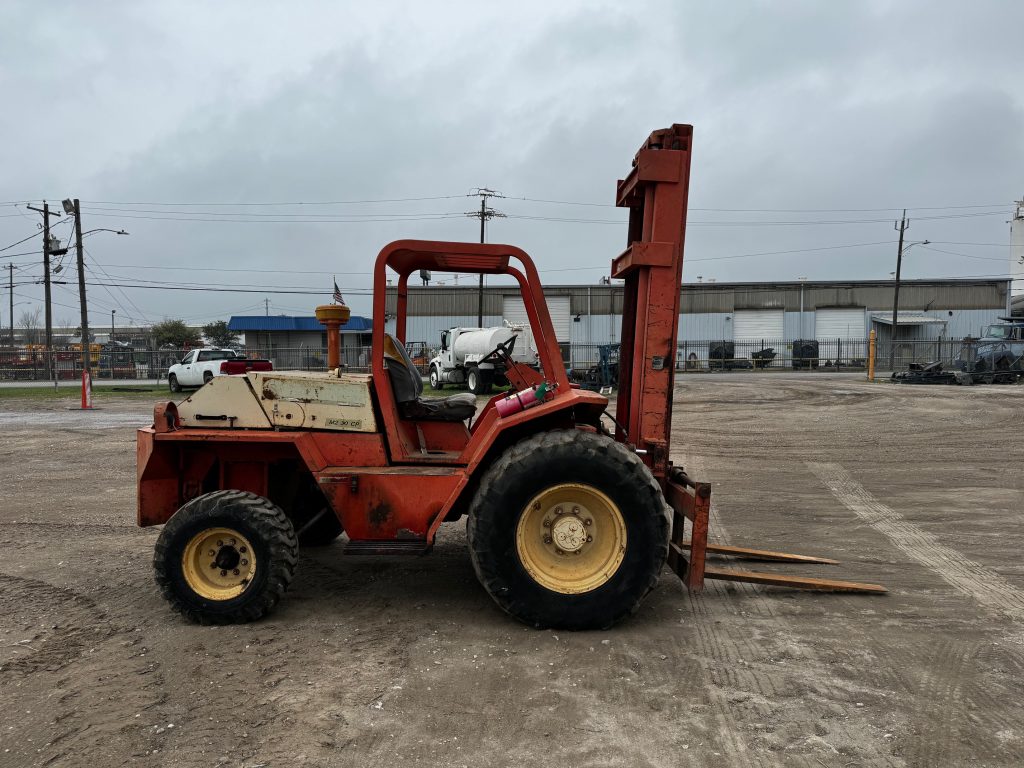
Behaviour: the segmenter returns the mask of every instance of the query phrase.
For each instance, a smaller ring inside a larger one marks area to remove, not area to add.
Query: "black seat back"
[[[385,362],[395,399],[397,403],[415,402],[423,390],[423,383],[421,374],[414,364],[405,346],[390,334],[385,334],[384,353]]]

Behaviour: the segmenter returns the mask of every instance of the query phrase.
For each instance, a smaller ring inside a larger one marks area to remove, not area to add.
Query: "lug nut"
[[[543,540],[545,544],[549,544],[553,541],[552,540],[550,536],[545,536]]]
[[[588,518],[583,521],[584,523],[584,525],[588,526],[592,525],[593,520]]]
[[[238,575],[240,574],[240,570],[236,568],[237,569],[233,569],[233,573],[234,575]]]
[[[220,574],[222,577],[227,575],[227,571],[226,570],[222,570],[221,569]]]
[[[573,515],[578,515],[580,511],[580,509],[578,506],[574,506],[572,510]]]
[[[558,515],[562,515],[564,510],[560,507],[556,507],[555,510],[555,514]]]
[[[232,539],[229,539],[229,544],[233,546],[236,544],[236,540],[234,538],[230,538]]]
[[[542,524],[544,528],[550,527],[551,525],[551,521],[545,519]]]
[[[211,562],[210,565],[211,569],[215,569],[218,567],[216,563],[215,562]]]
[[[245,566],[248,565],[248,560],[246,559],[242,559],[241,561],[241,565]]]
[[[592,542],[593,540],[593,536],[588,535],[586,541],[588,542]]]
[[[210,549],[208,554],[212,557],[216,554],[215,550]]]
[[[563,550],[556,548],[556,553],[559,555],[564,555],[565,553]]]
[[[239,552],[241,553],[245,553],[247,552],[247,548],[244,546],[243,546],[239,548]]]
[[[217,542],[217,546],[219,547],[223,547],[224,546],[224,542],[222,540],[218,540]]]

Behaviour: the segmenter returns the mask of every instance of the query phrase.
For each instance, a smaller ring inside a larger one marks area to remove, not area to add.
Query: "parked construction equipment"
[[[163,525],[154,560],[157,581],[169,603],[190,619],[208,623],[248,621],[262,616],[278,602],[295,573],[299,543],[325,544],[345,530],[347,554],[424,554],[431,549],[440,525],[466,516],[470,556],[480,581],[500,608],[530,625],[579,629],[607,627],[633,613],[656,582],[666,560],[690,590],[699,591],[708,578],[844,591],[883,592],[877,585],[706,568],[707,552],[801,562],[824,560],[707,545],[710,485],[692,479],[671,461],[671,423],[692,131],[686,124],[651,133],[616,191],[616,204],[629,209],[628,246],[611,264],[611,277],[625,281],[615,419],[604,419],[609,399],[569,382],[535,264],[525,252],[510,245],[403,240],[386,245],[375,262],[371,374],[347,376],[337,368],[338,307],[317,310],[328,324],[330,373],[257,373],[214,379],[180,406],[167,402],[156,405],[153,425],[138,433],[138,524]],[[501,360],[522,408],[497,394],[476,413],[476,398],[469,393],[441,399],[421,398],[423,383],[405,348],[409,276],[423,270],[508,276],[518,282],[540,361],[537,371],[514,360],[510,342],[498,343],[490,354]],[[397,274],[393,337],[384,332],[388,270]]]

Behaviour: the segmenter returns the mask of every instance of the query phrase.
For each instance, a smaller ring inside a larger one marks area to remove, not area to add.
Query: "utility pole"
[[[75,232],[78,281],[80,300],[80,321],[82,365],[83,371],[89,371],[91,366],[90,335],[88,321],[84,260],[82,238],[82,229],[79,198],[73,199],[73,214],[75,218]]]
[[[110,340],[111,346],[114,342],[115,322],[115,316],[116,310],[111,308],[111,327]]]
[[[477,188],[476,193],[481,199],[480,211],[468,212],[467,216],[480,218],[480,244],[486,243],[486,231],[485,227],[486,221],[492,218],[502,218],[506,215],[487,206],[487,200],[491,197],[504,197],[498,192],[485,188]],[[478,289],[478,327],[483,327],[483,299],[484,277],[482,272],[479,276]]]
[[[7,265],[9,272],[9,296],[10,304],[9,308],[10,314],[10,323],[9,330],[10,344],[13,349],[14,343],[14,325],[13,306],[14,308],[13,277],[14,265],[12,263]]]
[[[51,242],[50,237],[50,215],[58,216],[59,214],[55,212],[51,214],[48,203],[44,201],[42,209],[27,205],[28,209],[41,213],[44,220],[43,248],[44,286],[45,310],[45,348],[47,373],[48,379],[53,379],[52,342],[52,314],[50,268]]]
[[[894,371],[899,300],[901,269],[903,250],[904,234],[910,223],[906,217],[906,210],[904,209],[901,221],[893,226],[899,231],[898,250],[894,289],[894,299],[890,345],[890,371]]]

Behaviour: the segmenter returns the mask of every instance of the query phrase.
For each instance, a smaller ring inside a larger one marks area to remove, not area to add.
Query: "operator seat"
[[[405,419],[458,422],[472,417],[476,411],[476,397],[471,393],[463,393],[447,397],[425,399],[420,397],[423,389],[422,377],[412,361],[404,345],[399,342],[391,334],[385,334],[384,355],[386,367],[400,416]]]

